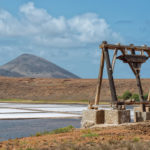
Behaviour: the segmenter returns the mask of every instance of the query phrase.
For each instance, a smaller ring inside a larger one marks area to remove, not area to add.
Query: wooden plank
[[[113,55],[112,64],[112,72],[114,72],[114,68],[116,60],[118,50],[116,48]]]
[[[125,101],[121,102],[115,102],[116,104],[121,105],[139,105],[143,104],[146,105],[150,105],[150,102],[149,101],[137,102],[128,102]]]
[[[98,105],[100,100],[100,96],[102,81],[103,74],[104,62],[104,50],[102,50],[100,64],[99,74],[98,78],[98,82],[96,92],[95,101],[95,105]]]
[[[116,102],[117,100],[116,90],[115,87],[112,73],[112,69],[110,61],[109,52],[108,54],[108,49],[106,48],[104,48],[104,54],[106,62],[107,70],[109,80],[110,92],[111,90],[112,103]]]

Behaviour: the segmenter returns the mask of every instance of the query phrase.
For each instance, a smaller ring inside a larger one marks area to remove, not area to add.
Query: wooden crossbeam
[[[146,105],[150,105],[150,101],[148,101],[136,102],[132,101],[134,102],[129,102],[123,101],[125,102],[113,102],[116,103],[118,105],[139,105],[143,104]]]
[[[120,45],[115,44],[117,45],[112,44],[108,44],[104,42],[100,45],[100,48],[107,48],[111,50],[116,50],[114,49],[123,50],[125,49],[131,51],[134,49],[136,51],[143,51],[147,52],[150,57],[150,47],[145,46],[147,45],[143,46],[139,46],[129,45],[130,46],[126,45],[122,45],[118,44]]]

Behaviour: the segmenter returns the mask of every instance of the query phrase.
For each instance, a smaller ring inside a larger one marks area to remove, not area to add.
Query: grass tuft
[[[95,137],[100,136],[98,134],[94,133],[90,133],[82,135],[82,137]]]
[[[139,142],[140,140],[140,138],[136,137],[134,139],[133,137],[133,142]]]
[[[50,131],[38,132],[34,135],[32,136],[40,136],[48,134],[54,134],[65,133],[70,131],[74,129],[75,128],[71,125],[68,126],[63,128],[59,128],[52,131]]]
[[[73,129],[75,128],[71,125],[68,126],[63,128],[59,128],[54,130],[49,133],[52,134],[56,134],[68,132],[72,130]]]

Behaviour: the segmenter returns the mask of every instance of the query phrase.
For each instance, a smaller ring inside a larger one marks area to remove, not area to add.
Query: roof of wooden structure
[[[103,42],[100,46],[100,48],[103,48],[101,49],[106,48],[113,50],[117,50],[115,49],[120,50],[127,50],[132,51],[133,50],[138,51],[142,51],[147,52],[147,53],[149,56],[150,58],[150,47],[145,46],[147,45],[141,46],[134,46],[133,44],[127,45],[121,45],[120,43],[118,44],[107,44],[106,40],[105,42],[104,40]]]

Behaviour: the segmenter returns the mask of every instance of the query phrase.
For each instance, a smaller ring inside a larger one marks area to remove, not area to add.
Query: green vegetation
[[[73,130],[75,128],[71,125],[69,125],[69,126],[61,128],[56,129],[52,131],[51,131],[37,132],[35,135],[35,136],[39,136],[49,134],[54,134],[65,133]],[[34,135],[33,134],[33,136],[34,136]]]
[[[132,98],[133,100],[138,102],[139,100],[140,102],[139,95],[137,94],[132,94],[131,100]]]
[[[81,132],[83,133],[82,137],[95,137],[100,136],[96,133],[93,133],[91,129],[83,129]]]
[[[121,100],[121,99],[126,100],[131,99],[138,102],[140,101],[139,94],[135,93],[131,93],[130,91],[125,91],[122,96],[118,96],[118,99]],[[144,96],[144,100],[147,100],[148,96],[147,92]]]
[[[98,134],[94,133],[90,133],[82,135],[82,137],[95,137],[100,136]]]
[[[71,125],[68,126],[63,128],[59,128],[54,130],[49,133],[51,134],[56,134],[68,132],[74,129],[75,128]]]
[[[136,137],[134,139],[133,137],[133,142],[139,142],[140,140],[140,138]]]
[[[130,91],[126,91],[122,96],[123,100],[127,100],[127,99],[131,98],[132,94]]]
[[[122,96],[117,96],[117,97],[120,101],[122,98]]]

